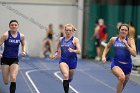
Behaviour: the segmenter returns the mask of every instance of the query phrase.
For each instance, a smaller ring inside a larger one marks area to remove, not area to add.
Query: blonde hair
[[[66,24],[65,27],[66,30],[66,27],[72,27],[73,31],[74,31],[78,30],[71,24]]]

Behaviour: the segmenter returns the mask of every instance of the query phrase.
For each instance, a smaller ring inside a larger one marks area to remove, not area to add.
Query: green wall
[[[87,35],[88,35],[85,42],[86,42],[87,47],[86,50],[86,56],[90,58],[92,58],[96,56],[96,50],[94,44],[94,39],[93,41],[91,40],[90,39],[93,33],[95,25],[94,25],[96,20],[100,19],[98,18],[103,18],[107,27],[107,30],[109,35],[108,39],[109,41],[110,37],[115,36],[117,34],[117,30],[116,26],[118,22],[122,22],[127,23],[131,21],[132,21],[136,29],[136,34],[139,35],[140,35],[140,6],[122,5],[103,5],[95,4],[91,3],[89,6],[89,21],[88,21],[89,23]],[[109,56],[113,55],[112,54],[112,48],[110,52],[109,51]],[[137,44],[137,37],[136,39],[136,46]]]

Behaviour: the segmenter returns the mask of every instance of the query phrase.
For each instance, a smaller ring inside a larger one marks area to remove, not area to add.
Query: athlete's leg
[[[46,46],[47,41],[46,37],[42,42],[41,46],[42,45],[41,57],[43,57],[43,59],[46,55],[47,49],[46,48],[47,44]]]
[[[76,69],[70,69],[69,74],[69,82],[71,82],[73,78],[75,70]]]
[[[98,60],[99,62],[101,55],[101,51],[100,40],[98,39],[97,38],[95,44],[96,46],[97,57],[96,55],[95,60]]]
[[[63,74],[64,78],[64,80],[68,80],[69,78],[69,69],[68,65],[64,62],[61,62],[59,65],[61,73]]]
[[[100,47],[99,45],[97,48],[96,46],[97,52],[97,56],[100,57],[100,50],[101,52]]]
[[[117,93],[122,93],[123,87],[123,85],[125,81],[125,75],[121,68],[117,66],[114,66],[112,69],[112,73],[118,78],[117,91]]]
[[[129,79],[130,74],[126,75],[125,76],[125,80],[123,86],[123,90],[124,88],[127,83]]]
[[[1,65],[2,69],[1,67],[2,71],[2,74],[4,83],[7,85],[9,81],[9,65]]]
[[[59,65],[61,72],[63,75],[64,76],[63,85],[65,93],[68,93],[69,89],[69,81],[68,83],[69,75],[69,69],[68,65],[64,62],[61,62]]]
[[[15,93],[16,87],[16,78],[18,73],[19,67],[19,65],[17,64],[12,64],[10,67],[10,79],[11,83],[10,88],[10,93]]]
[[[48,40],[48,42],[50,53],[53,53],[53,40]]]

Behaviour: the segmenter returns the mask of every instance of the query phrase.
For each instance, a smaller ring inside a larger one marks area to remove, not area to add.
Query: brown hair
[[[129,25],[127,24],[121,24],[119,27],[119,32],[122,26],[126,26],[128,29],[129,32]]]
[[[16,22],[18,25],[18,21],[16,20],[11,20],[9,23],[9,27],[12,22]]]

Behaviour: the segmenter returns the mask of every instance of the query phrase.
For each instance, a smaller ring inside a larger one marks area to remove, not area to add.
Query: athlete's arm
[[[93,37],[97,36],[97,35],[99,32],[100,27],[98,25],[95,29],[93,36]]]
[[[97,26],[94,30],[94,32],[91,38],[91,41],[96,35],[97,37],[97,35],[99,31],[99,26]]]
[[[57,49],[56,52],[60,52],[60,44],[63,37],[60,37],[59,41],[57,45]]]
[[[6,39],[7,41],[8,35],[8,33],[6,31],[0,38],[0,46],[3,44]]]
[[[123,41],[125,45],[128,49],[132,56],[136,57],[136,47],[135,42],[133,38],[129,38],[128,40],[128,44],[126,40],[123,40]]]
[[[72,52],[79,54],[81,53],[81,48],[80,43],[78,38],[74,37],[73,42],[76,47],[76,49],[75,50],[71,48],[69,48],[69,51]]]
[[[57,51],[56,49],[54,56],[53,54],[52,58],[60,58],[61,53],[60,46],[61,41],[63,37],[60,37],[59,41],[57,45]]]
[[[1,36],[0,39],[0,47],[4,42],[4,36]]]
[[[50,39],[48,39],[50,49],[50,53],[52,56],[53,50],[52,43]],[[46,47],[46,46],[45,45],[45,47]]]
[[[106,61],[106,56],[110,49],[110,48],[116,39],[116,37],[112,37],[105,48],[102,55],[102,62],[105,63]]]
[[[0,38],[0,46],[5,42],[3,41],[7,40],[8,36],[8,32],[5,32]],[[2,58],[2,54],[0,54],[0,58]]]
[[[21,42],[22,50],[22,55],[25,56],[26,54],[26,47],[25,42],[25,38],[23,34],[20,34],[21,38]]]
[[[47,31],[46,29],[46,39],[48,37],[49,33],[48,29]]]

